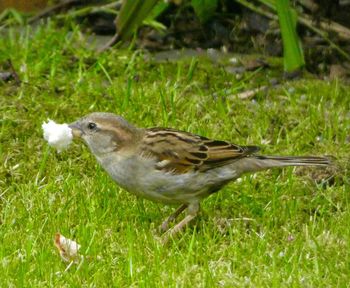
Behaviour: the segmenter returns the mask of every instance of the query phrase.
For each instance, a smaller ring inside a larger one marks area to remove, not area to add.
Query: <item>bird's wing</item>
[[[146,130],[139,147],[142,157],[152,158],[156,160],[156,169],[177,174],[182,174],[191,171],[204,171],[227,164],[250,154],[257,152],[259,148],[255,146],[239,146],[225,141],[213,140],[200,136],[186,132],[165,128],[152,128]]]

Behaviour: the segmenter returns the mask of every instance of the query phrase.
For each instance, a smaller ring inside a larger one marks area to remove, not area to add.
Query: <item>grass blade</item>
[[[296,29],[297,18],[296,11],[290,7],[289,0],[280,0],[276,2],[276,7],[279,20],[283,44],[284,58],[284,68],[286,72],[293,72],[299,70],[305,65],[302,47],[297,34]]]
[[[131,36],[134,31],[138,28],[147,17],[150,13],[155,5],[157,4],[158,0],[148,0],[144,1],[140,0],[124,0],[119,14],[117,18],[117,23],[118,33],[119,39],[124,40]]]

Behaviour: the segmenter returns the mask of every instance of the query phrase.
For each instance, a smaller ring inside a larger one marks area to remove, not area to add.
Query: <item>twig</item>
[[[120,38],[118,33],[116,33],[107,43],[100,48],[98,49],[97,53],[101,53],[107,50],[117,43],[118,42],[120,41]]]
[[[78,0],[66,0],[47,8],[42,11],[36,15],[30,18],[28,21],[29,24],[34,22],[44,17],[46,17],[55,12],[64,8],[66,8],[76,3],[80,3],[82,1]]]
[[[70,17],[80,17],[88,14],[92,14],[96,13],[103,12],[111,14],[116,14],[117,16],[118,12],[117,9],[120,8],[118,4],[121,4],[117,1],[115,2],[100,6],[89,6],[78,9],[75,10],[66,14],[57,15],[56,18],[60,19]]]
[[[348,53],[339,47],[338,45],[328,38],[327,33],[313,26],[311,22],[309,23],[308,21],[302,22],[301,21],[303,20],[299,19],[300,22],[302,23],[315,33],[319,35],[335,50],[341,55],[345,58],[350,61],[350,57]]]
[[[329,32],[334,32],[343,40],[350,40],[350,30],[346,27],[339,24],[330,20],[324,21],[326,20],[321,20],[319,24],[321,28]],[[299,22],[310,28],[311,27],[313,27],[311,17],[308,15],[301,15],[297,18],[299,18]]]
[[[268,86],[262,86],[257,88],[245,91],[237,94],[230,95],[226,98],[237,98],[242,100],[246,100],[251,98],[255,96],[258,93],[262,91],[266,91],[268,88]]]
[[[245,0],[235,0],[235,1],[244,6],[257,13],[267,17],[268,18],[275,20],[279,20],[278,19],[277,15],[261,8]],[[263,3],[266,5],[268,4]]]
[[[68,15],[58,15],[56,16],[58,19],[67,17],[68,16],[75,17],[93,13],[104,12],[115,14],[117,14],[116,9],[117,11],[120,7],[121,5],[120,0],[118,1],[114,1],[114,2],[99,6],[90,6],[81,8],[69,13]],[[49,16],[49,15],[58,10],[72,6],[75,4],[79,4],[82,0],[66,0],[66,1],[50,7],[41,12],[35,16],[31,18],[30,18],[28,22],[31,23],[36,21],[41,18]]]
[[[319,9],[319,5],[312,0],[298,0],[299,3],[306,8],[313,12],[317,11]]]

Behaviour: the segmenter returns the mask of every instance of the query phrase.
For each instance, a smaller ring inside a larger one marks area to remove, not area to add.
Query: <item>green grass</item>
[[[347,167],[349,157],[350,99],[350,88],[339,81],[330,82],[312,79],[290,82],[259,95],[253,100],[240,100],[226,97],[227,91],[235,91],[237,87],[248,89],[275,76],[277,71],[264,70],[246,75],[239,81],[221,66],[203,58],[160,63],[148,60],[147,55],[139,51],[114,50],[98,56],[86,48],[85,39],[74,26],[72,34],[50,23],[33,31],[25,28],[20,34],[10,30],[3,33],[0,39],[0,64],[10,57],[24,82],[19,88],[12,83],[0,83],[0,208],[0,287],[9,287],[303,287],[345,287],[349,284],[350,270],[350,203]],[[61,123],[70,122],[92,111],[107,111],[119,114],[138,126],[168,126],[240,144],[260,145],[265,154],[319,155],[331,154],[338,158],[342,168],[338,172],[334,184],[329,186],[315,183],[310,176],[323,172],[319,170],[296,170],[291,168],[260,173],[229,185],[203,202],[201,216],[182,236],[165,247],[159,245],[157,227],[174,208],[136,198],[116,186],[98,165],[93,157],[81,143],[76,143],[60,154],[48,147],[42,137],[41,123],[49,118]],[[86,260],[64,272],[67,264],[62,262],[53,244],[53,238],[56,231],[79,242]]]

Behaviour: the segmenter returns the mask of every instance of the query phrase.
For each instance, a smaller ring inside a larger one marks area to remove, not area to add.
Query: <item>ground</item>
[[[260,68],[238,76],[227,71],[224,62],[213,61],[203,56],[196,58],[189,57],[175,61],[155,61],[145,52],[118,48],[96,56],[77,27],[57,27],[51,22],[34,30],[7,30],[0,35],[0,64],[10,58],[22,82],[19,86],[14,82],[0,82],[0,203],[1,207],[0,218],[0,287],[211,287],[343,287],[348,286],[350,258],[350,205],[348,173],[350,113],[350,88],[338,80],[326,81],[309,77],[294,81],[284,81],[248,99],[239,99],[233,95],[267,83],[282,72],[280,67]],[[70,122],[92,111],[104,111],[118,113],[139,127],[165,126],[189,131],[208,137],[231,141],[236,144],[261,146],[261,153],[287,155],[334,155],[337,168],[327,171],[320,169],[288,169],[263,172],[232,183],[203,202],[201,215],[185,233],[165,246],[160,245],[157,227],[175,208],[136,198],[119,188],[100,167],[84,145],[78,142],[60,154],[48,147],[42,137],[41,123],[49,118],[61,123]],[[53,242],[56,231],[79,242],[85,260],[66,271],[67,264],[61,260]]]

